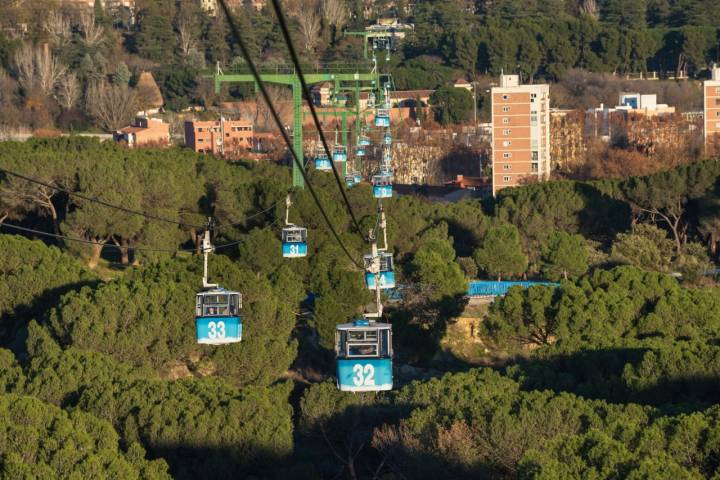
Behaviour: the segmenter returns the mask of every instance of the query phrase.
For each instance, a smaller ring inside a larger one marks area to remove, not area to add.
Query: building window
[[[533,151],[532,154],[532,161],[537,162],[539,158],[539,153],[537,151]]]
[[[504,140],[502,144],[504,148],[505,147],[508,147],[512,145],[512,141],[510,140]]]
[[[716,87],[715,90],[715,95],[720,95],[720,87]]]
[[[504,176],[503,179],[504,183],[505,181],[506,183],[511,181],[511,177],[509,176]]]
[[[539,167],[538,163],[534,162],[531,165],[531,170],[533,173],[537,173],[539,171]]]
[[[202,127],[198,127],[197,130],[199,132],[203,132],[203,131]]]
[[[503,158],[510,158],[512,157],[512,153],[510,152],[504,152],[503,154]]]
[[[502,134],[507,136],[511,134],[511,129],[503,129]]]
[[[537,125],[538,120],[538,116],[536,115],[531,115],[530,119],[530,123],[532,126]]]
[[[502,97],[503,100],[509,100],[509,95],[507,94],[503,94]]]
[[[720,123],[716,123],[716,127],[714,128],[720,129]]]
[[[200,138],[196,140],[199,142],[197,143],[203,143],[204,141],[204,139]]]
[[[508,124],[510,123],[510,119],[507,117],[503,117],[502,119],[502,123],[504,124]]]
[[[502,109],[503,112],[509,112],[510,110],[510,106],[504,106]]]
[[[504,170],[509,170],[511,169],[511,165],[509,164],[504,164],[503,167]]]
[[[716,117],[720,117],[720,111],[717,111],[716,113],[715,111]]]

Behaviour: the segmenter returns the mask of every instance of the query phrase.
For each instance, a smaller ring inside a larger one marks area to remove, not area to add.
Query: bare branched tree
[[[116,131],[130,123],[137,111],[137,99],[135,91],[124,85],[112,85],[105,82],[99,82],[88,87],[85,101],[88,114],[95,119],[98,125],[107,131]]]
[[[54,11],[45,20],[42,25],[43,31],[47,33],[52,44],[58,47],[65,46],[69,41],[72,34],[72,26],[69,18],[60,12]]]
[[[579,10],[580,14],[586,15],[596,20],[600,19],[599,18],[599,10],[597,0],[584,0],[580,3]]]
[[[37,80],[37,85],[45,96],[50,97],[59,81],[64,75],[67,69],[50,51],[48,48],[42,49],[38,48],[35,52],[34,58],[35,70],[35,76]]]
[[[309,9],[298,15],[298,20],[304,48],[307,53],[313,53],[320,39],[321,23],[321,17],[315,9]]]
[[[81,87],[76,74],[69,72],[61,78],[58,84],[57,91],[57,95],[61,105],[66,110],[70,110],[75,106],[81,95]]]
[[[279,86],[269,86],[267,89],[270,99],[278,114],[284,121],[290,117],[292,112],[292,98],[291,91],[287,88]],[[256,112],[254,120],[255,125],[261,129],[272,129],[275,125],[272,119],[271,114],[266,102],[261,97],[257,97]]]
[[[80,14],[78,27],[82,34],[83,42],[86,47],[93,47],[97,45],[102,41],[104,33],[104,28],[96,23],[94,12],[84,12]]]
[[[33,56],[33,48],[29,45],[25,44],[16,51],[14,61],[15,59],[15,75],[22,88],[27,91],[31,90],[35,83],[35,70]]]
[[[198,41],[197,22],[196,20],[189,11],[185,9],[181,9],[176,17],[175,26],[178,32],[178,43],[181,56],[186,57],[192,52],[197,51]]]
[[[323,0],[322,9],[323,16],[328,24],[334,26],[336,32],[341,30],[347,21],[349,16],[349,14],[345,2],[342,0]]]

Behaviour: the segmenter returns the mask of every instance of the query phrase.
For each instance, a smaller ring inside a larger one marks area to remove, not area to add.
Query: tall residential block
[[[720,67],[713,65],[711,79],[704,82],[704,136],[706,153],[711,154],[717,153],[720,149],[720,118]]]
[[[539,181],[548,180],[550,173],[550,111],[549,84],[520,85],[519,75],[502,75],[499,87],[492,88],[492,166],[493,170],[492,187],[493,196],[503,188],[520,185],[535,178]]]

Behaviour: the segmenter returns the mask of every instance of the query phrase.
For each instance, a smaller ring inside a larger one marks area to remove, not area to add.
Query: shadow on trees
[[[78,291],[84,287],[96,288],[101,280],[89,280],[70,283],[59,287],[46,290],[34,297],[30,303],[17,305],[14,310],[1,317],[0,341],[3,347],[9,349],[19,358],[24,358],[26,354],[27,324],[32,318],[42,318],[48,314],[49,309],[57,305],[62,296],[72,291]]]
[[[390,321],[393,325],[393,333],[394,349],[406,363],[428,363],[440,350],[440,342],[445,335],[449,323],[464,311],[467,300],[464,294],[458,294],[454,296],[445,296],[437,301],[410,301],[406,303],[407,307],[402,309],[388,309]]]
[[[557,392],[569,392],[585,398],[604,400],[613,403],[633,403],[671,409],[678,407],[686,411],[700,410],[716,402],[720,396],[720,373],[709,371],[698,373],[690,370],[684,371],[680,362],[677,373],[662,372],[658,367],[646,373],[641,365],[651,348],[609,348],[595,350],[584,350],[566,355],[558,355],[545,359],[534,358],[508,368],[508,374],[520,381],[522,390],[551,390]]]

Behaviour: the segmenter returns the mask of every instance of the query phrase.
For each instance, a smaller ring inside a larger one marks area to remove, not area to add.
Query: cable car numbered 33
[[[195,318],[197,343],[201,344],[218,345],[241,342],[242,338],[242,319],[240,312],[242,305],[242,297],[240,293],[217,287],[209,291],[201,292],[196,295],[196,309]]]
[[[332,169],[331,161],[330,160],[322,147],[320,147],[316,149],[315,158],[315,169],[323,171],[328,171]]]
[[[378,252],[379,260],[379,271],[378,275],[381,289],[390,289],[395,288],[396,284],[395,280],[393,254],[392,253],[386,252]],[[367,255],[364,255],[365,273],[365,279],[366,287],[371,290],[375,290],[376,286],[376,274],[371,271],[373,259],[372,253]]]
[[[289,225],[282,230],[282,249],[283,257],[288,258],[295,258],[306,257],[308,249],[307,242],[307,229],[303,227],[299,227],[294,225]]]
[[[392,328],[390,324],[380,323],[363,318],[350,323],[337,325],[335,346],[336,352],[337,385],[340,391],[360,392],[391,390],[393,386],[392,363]]]

